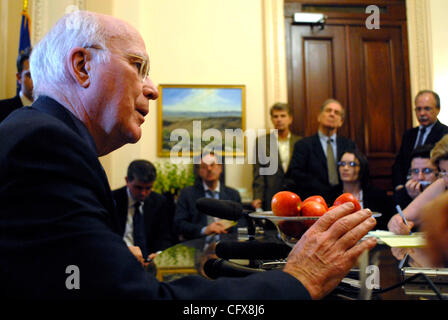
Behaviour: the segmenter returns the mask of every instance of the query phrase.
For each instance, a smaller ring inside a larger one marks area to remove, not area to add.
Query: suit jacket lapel
[[[425,143],[432,143],[432,141],[434,141],[439,137],[441,132],[440,132],[442,128],[441,123],[437,120],[435,124],[427,137],[425,141]]]
[[[319,136],[318,134],[317,134],[313,136],[312,143],[312,151],[315,155],[319,162],[320,161],[325,168],[327,165],[326,157],[320,141]]]
[[[119,189],[116,195],[117,195],[117,200],[116,204],[118,203],[117,207],[116,205],[116,211],[118,221],[119,219],[120,233],[121,235],[125,235],[124,234],[126,227],[128,211],[128,205],[129,207],[127,194],[126,187],[122,187],[124,188]]]

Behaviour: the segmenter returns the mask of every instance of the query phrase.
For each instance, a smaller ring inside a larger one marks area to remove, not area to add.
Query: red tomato
[[[304,216],[320,216],[324,215],[327,211],[327,209],[324,205],[319,202],[311,201],[309,201],[303,205],[301,211],[301,215]],[[307,227],[309,227],[314,224],[317,220],[305,220],[307,221],[303,221],[304,225]]]
[[[271,204],[272,210],[275,216],[299,216],[301,208],[302,201],[298,195],[292,192],[286,191],[282,191],[277,193],[276,193],[272,199]]]
[[[315,196],[311,196],[304,200],[302,204],[302,206],[306,203],[310,201],[318,202],[324,205],[327,210],[328,210],[328,206],[326,202],[322,196],[316,195]]]
[[[355,205],[355,209],[354,212],[357,211],[361,210],[361,207],[359,203],[355,197],[350,193],[343,193],[336,199],[333,205],[334,206],[338,206],[346,202],[351,202]]]
[[[309,201],[303,205],[301,211],[301,215],[304,216],[321,216],[327,212],[327,208],[322,204],[318,202],[314,201]]]

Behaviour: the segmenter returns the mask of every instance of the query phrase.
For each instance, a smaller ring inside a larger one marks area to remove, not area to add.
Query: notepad
[[[224,219],[220,219],[219,221],[224,227],[226,229],[230,228],[238,224],[236,223],[238,222],[229,220]]]
[[[386,244],[391,247],[402,247],[406,248],[419,247],[425,247],[426,243],[423,233],[419,232],[408,235],[397,235],[389,231],[379,230],[375,230],[377,231],[372,231],[367,234],[370,236],[374,236],[382,242]]]

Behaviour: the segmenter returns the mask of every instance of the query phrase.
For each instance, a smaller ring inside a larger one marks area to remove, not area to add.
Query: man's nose
[[[159,95],[158,90],[154,83],[153,82],[150,78],[151,77],[147,77],[144,82],[143,85],[143,95],[149,100],[155,100],[157,99]]]

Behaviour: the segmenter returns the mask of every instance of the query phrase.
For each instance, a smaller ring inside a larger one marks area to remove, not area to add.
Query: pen
[[[399,214],[403,220],[404,224],[408,226],[407,220],[406,219],[402,211],[400,206],[398,205],[396,205],[396,208]]]

